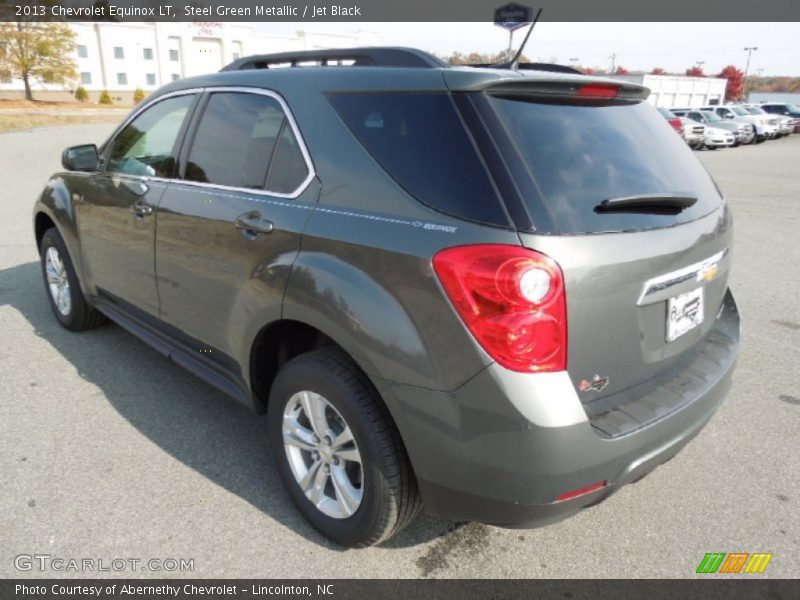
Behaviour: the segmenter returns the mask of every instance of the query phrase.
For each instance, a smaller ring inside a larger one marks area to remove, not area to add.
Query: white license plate
[[[669,299],[668,301],[667,320],[667,342],[671,342],[685,334],[702,323],[704,314],[703,299],[703,289],[702,287]]]

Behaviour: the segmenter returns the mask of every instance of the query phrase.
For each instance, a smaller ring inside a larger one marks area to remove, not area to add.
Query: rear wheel
[[[412,471],[399,435],[372,385],[354,363],[341,351],[335,348],[324,348],[297,357],[285,364],[277,375],[270,394],[268,412],[270,444],[282,479],[296,505],[313,526],[328,538],[344,546],[363,547],[378,543],[392,536],[409,523],[419,511],[420,501]]]
[[[83,294],[71,259],[62,237],[56,228],[50,228],[43,236],[40,247],[41,266],[50,305],[54,315],[62,326],[73,331],[80,331],[97,327],[105,322],[105,317],[91,306],[86,300]]]

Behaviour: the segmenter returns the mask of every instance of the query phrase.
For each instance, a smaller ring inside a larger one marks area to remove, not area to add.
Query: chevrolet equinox
[[[195,375],[266,416],[269,442],[280,475],[297,508],[325,536],[344,546],[365,546],[383,541],[408,524],[423,507],[437,517],[515,527],[554,523],[604,499],[675,455],[710,419],[729,389],[739,343],[739,315],[727,283],[731,260],[732,225],[729,208],[712,178],[647,99],[646,87],[591,77],[552,64],[519,69],[452,67],[416,49],[370,48],[244,57],[216,73],[172,82],[140,104],[101,147],[90,144],[65,149],[63,171],[51,177],[34,208],[34,225],[47,295],[56,319],[71,331],[87,330],[110,318]]]

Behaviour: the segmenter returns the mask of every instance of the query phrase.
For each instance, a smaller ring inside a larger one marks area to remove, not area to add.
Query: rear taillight
[[[668,119],[670,124],[677,132],[681,132],[682,130],[682,124],[679,118]]]
[[[522,372],[542,372],[566,370],[567,342],[566,304],[563,276],[557,263],[545,255],[522,247],[486,244],[451,248],[437,253],[433,259],[434,269],[448,297],[475,338],[491,357],[506,368]]]

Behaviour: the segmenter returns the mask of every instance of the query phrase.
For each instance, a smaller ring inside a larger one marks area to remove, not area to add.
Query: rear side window
[[[259,94],[237,93],[215,93],[210,97],[199,124],[189,153],[184,177],[188,180],[219,185],[244,188],[261,189],[281,193],[290,193],[296,190],[309,174],[301,152],[291,153],[292,148],[298,149],[298,145],[282,107],[275,98]],[[272,188],[267,184],[273,181],[278,188]]]
[[[632,105],[581,105],[546,103],[490,96],[489,102],[515,144],[540,192],[541,198],[526,197],[526,203],[543,202],[556,223],[557,229],[564,233],[589,233],[611,231],[626,231],[670,226],[695,219],[712,211],[722,201],[715,185],[702,165],[685,143],[653,107],[644,102]],[[657,214],[596,212],[595,208],[604,200],[631,196],[670,193],[690,194],[699,198],[694,205],[676,214]]]
[[[442,93],[390,93],[364,94],[334,94],[329,96],[329,100],[347,126],[383,168],[405,189],[423,203],[437,210],[457,217],[488,224],[508,227],[509,223],[482,162],[458,115],[449,95]]]

